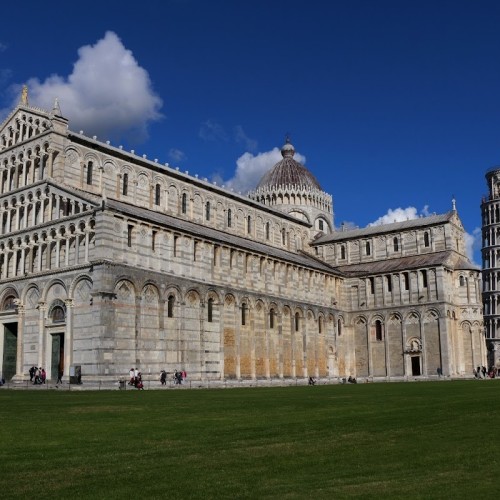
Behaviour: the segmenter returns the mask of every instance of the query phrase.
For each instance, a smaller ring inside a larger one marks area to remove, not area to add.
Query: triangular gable
[[[83,203],[96,208],[102,205],[102,199],[100,196],[91,194],[74,188],[65,184],[52,182],[51,180],[42,180],[23,187],[14,192],[10,192],[0,196],[0,201],[5,198],[13,198],[11,197],[21,198],[26,196],[31,192],[41,191],[46,193],[50,193],[81,203]]]
[[[0,150],[10,147],[48,131],[52,128],[50,113],[40,108],[19,104],[7,117],[0,126]]]

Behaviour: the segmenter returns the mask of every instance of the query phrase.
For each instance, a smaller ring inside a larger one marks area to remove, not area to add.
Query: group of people
[[[144,390],[144,385],[142,379],[142,373],[136,368],[131,368],[129,372],[129,385],[133,386],[139,390]]]
[[[342,382],[343,384],[350,383],[356,384],[357,382],[356,378],[350,376],[346,379],[347,378],[342,378]]]
[[[173,374],[173,378],[174,384],[176,384],[181,385],[185,380],[187,376],[187,374],[185,370],[179,371],[175,369]],[[166,371],[162,369],[160,373],[160,379],[161,385],[166,385],[167,381],[167,373]]]
[[[479,365],[476,369],[473,369],[473,374],[475,378],[480,379],[491,378],[500,377],[500,368],[498,369],[491,367],[487,370],[485,366],[480,367]]]
[[[30,383],[31,382],[36,385],[41,384],[45,384],[46,382],[46,377],[47,375],[45,369],[41,367],[32,366],[29,370],[30,379]]]

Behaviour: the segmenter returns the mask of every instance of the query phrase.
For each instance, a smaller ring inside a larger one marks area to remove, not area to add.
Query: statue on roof
[[[28,89],[27,85],[23,85],[22,91],[21,94],[21,98],[20,103],[23,105],[27,106],[29,105],[28,100]]]

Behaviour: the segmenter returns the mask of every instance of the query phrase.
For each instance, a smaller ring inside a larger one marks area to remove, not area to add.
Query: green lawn
[[[500,435],[500,380],[402,383],[205,390],[174,390],[77,392],[0,390],[0,498],[142,499],[277,498],[281,499],[310,498],[478,498],[482,500],[496,497],[500,489],[499,441]]]

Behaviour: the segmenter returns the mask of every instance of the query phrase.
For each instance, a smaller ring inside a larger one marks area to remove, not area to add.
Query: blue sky
[[[474,261],[480,265],[480,202],[487,191],[485,171],[500,162],[500,1],[410,1],[238,0],[88,1],[81,3],[30,0],[11,4],[0,30],[0,110],[2,120],[18,99],[21,84],[29,84],[30,104],[50,108],[56,96],[64,115],[70,119],[70,128],[126,148],[242,191],[255,186],[262,174],[276,162],[285,137],[288,133],[300,159],[315,174],[324,190],[333,195],[336,227],[343,222],[361,227],[377,221],[401,220],[431,213],[444,213],[451,209],[453,195],[472,248],[475,241]]]

